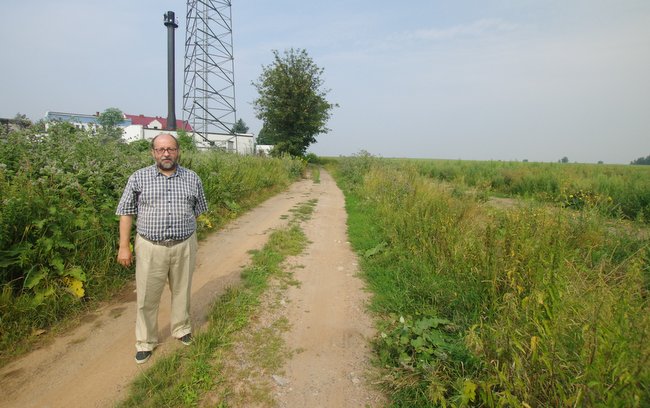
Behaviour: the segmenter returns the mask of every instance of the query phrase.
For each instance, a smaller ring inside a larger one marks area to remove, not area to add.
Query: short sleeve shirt
[[[136,232],[146,238],[153,241],[172,240],[181,240],[189,238],[196,230],[196,217],[207,210],[207,204],[201,180],[196,173],[178,165],[175,173],[169,177],[158,171],[156,164],[134,172],[129,178],[116,211],[116,215],[136,215]]]

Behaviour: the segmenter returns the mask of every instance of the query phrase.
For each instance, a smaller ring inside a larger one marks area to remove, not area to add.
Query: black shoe
[[[193,340],[191,333],[189,333],[178,339],[185,345],[187,345],[186,346],[191,344]]]
[[[138,351],[136,354],[135,359],[136,363],[141,364],[145,363],[151,357],[152,353],[151,351]]]

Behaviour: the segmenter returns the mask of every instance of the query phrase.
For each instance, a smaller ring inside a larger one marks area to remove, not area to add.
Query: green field
[[[339,159],[333,167],[346,195],[351,241],[362,258],[362,270],[373,295],[372,308],[377,316],[380,334],[373,342],[377,360],[384,373],[381,383],[395,406],[407,407],[452,406],[620,406],[633,407],[650,406],[650,316],[648,308],[650,283],[650,252],[648,228],[650,168],[643,166],[601,166],[525,163],[400,160],[377,159],[365,153],[354,157]]]

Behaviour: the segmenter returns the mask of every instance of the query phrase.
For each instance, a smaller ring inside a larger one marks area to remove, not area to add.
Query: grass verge
[[[311,173],[311,177],[314,183],[318,184],[319,182],[320,184],[320,167],[317,165],[309,165],[309,168]]]

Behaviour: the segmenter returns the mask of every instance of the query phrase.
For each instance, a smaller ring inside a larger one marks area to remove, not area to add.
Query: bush
[[[137,169],[153,164],[148,147],[143,151],[143,143],[127,144],[95,137],[66,123],[50,126],[47,134],[16,132],[9,134],[6,143],[0,142],[0,190],[3,196],[0,205],[0,358],[18,350],[18,345],[34,331],[43,329],[97,301],[108,297],[134,276],[132,270],[121,267],[115,261],[118,232],[118,218],[115,211],[128,177]],[[287,185],[302,174],[305,165],[301,160],[260,158],[209,152],[184,152],[181,157],[182,164],[196,171],[202,177],[210,207],[209,213],[199,219],[199,233],[203,234],[252,206]]]

